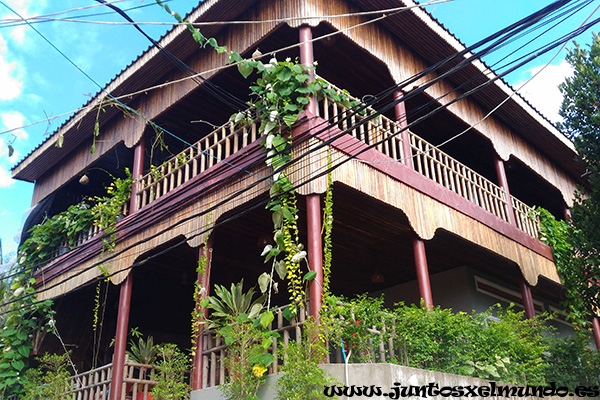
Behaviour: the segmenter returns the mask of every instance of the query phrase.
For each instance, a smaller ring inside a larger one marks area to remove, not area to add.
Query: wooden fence
[[[226,347],[222,337],[216,335],[214,331],[210,330],[203,333],[204,336],[202,354],[203,359],[202,388],[212,387],[223,383],[226,372],[225,361],[226,355]],[[267,374],[277,374],[282,361],[281,357],[280,348],[285,347],[292,339],[299,343],[302,339],[301,329],[306,319],[306,313],[304,309],[299,309],[295,317],[290,321],[286,320],[283,316],[283,311],[284,307],[274,310],[275,318],[269,329],[276,331],[280,334],[280,338],[273,338],[273,344],[268,350],[274,357],[274,361],[268,370]]]
[[[72,389],[67,393],[71,400],[107,400],[112,380],[113,363],[92,370],[75,375],[70,378],[70,385]],[[140,393],[144,394],[143,399],[148,398],[148,394],[152,389],[156,383],[154,376],[156,372],[154,367],[150,365],[138,364],[127,361],[125,364],[121,400],[137,399]]]

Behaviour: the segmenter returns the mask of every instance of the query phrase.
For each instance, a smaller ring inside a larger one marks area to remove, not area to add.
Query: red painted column
[[[530,319],[536,316],[535,312],[535,308],[530,286],[522,276],[521,279],[521,290],[525,312],[526,319]]]
[[[314,67],[314,57],[312,39],[312,31],[310,26],[304,25],[299,28],[300,54],[300,60],[301,64],[307,67]],[[316,96],[311,96],[310,101],[306,109],[308,111],[314,115],[318,115],[318,106]],[[315,78],[315,73],[313,68],[307,71],[312,82]]]
[[[404,101],[400,101],[395,106],[395,113],[396,121],[398,121],[403,130],[401,133],[402,143],[402,153],[403,151],[402,160],[403,164],[412,169],[414,169],[413,161],[410,143],[410,137],[409,133],[406,113],[406,109]],[[402,99],[403,95],[402,91],[395,91],[394,94],[394,99],[398,100]]]
[[[499,185],[503,190],[505,194],[505,199],[507,203],[507,207],[509,223],[516,226],[516,222],[514,210],[512,204],[510,192],[505,169],[504,162],[497,154],[494,154],[494,163]]]
[[[136,145],[134,149],[134,159],[132,171],[132,175],[133,181],[131,194],[130,201],[130,213],[137,211],[138,207],[138,181],[143,175],[144,160],[145,138],[143,133],[140,140]]]
[[[311,194],[306,197],[307,219],[308,255],[309,265],[312,271],[316,271],[316,277],[309,285],[310,306],[309,311],[310,315],[318,318],[322,304],[323,288],[323,274],[322,267],[323,253],[321,233],[321,204],[320,200],[321,196],[318,194]]]
[[[433,309],[433,302],[431,289],[428,268],[424,241],[418,238],[413,238],[413,247],[416,271],[419,290],[420,295],[423,300],[425,308]]]
[[[123,388],[123,380],[129,318],[131,299],[133,270],[131,270],[124,281],[120,284],[120,295],[118,309],[117,325],[115,339],[115,349],[113,359],[113,366],[111,386],[109,397],[110,400],[120,400]],[[144,153],[144,147],[145,145],[144,134],[134,148],[134,158],[132,170],[132,175],[133,181],[130,202],[130,213],[136,212],[138,208],[137,195],[137,181],[143,175]]]
[[[131,270],[126,279],[120,284],[120,295],[118,309],[117,325],[115,339],[115,349],[113,359],[113,366],[111,386],[109,397],[110,400],[121,400],[121,395],[123,387],[123,381],[125,357],[126,348],[131,296],[132,286],[132,277],[133,271]]]
[[[200,301],[208,297],[210,293],[210,276],[211,268],[212,246],[212,234],[208,240],[205,246],[201,246],[199,253],[199,258],[206,257],[206,267],[204,273],[198,272],[198,279],[199,287],[201,291],[196,299],[196,311],[200,317],[207,318],[208,310],[205,308],[200,306]],[[204,367],[202,351],[204,347],[204,337],[203,333],[204,329],[204,324],[200,324],[198,328],[198,336],[196,339],[196,349],[193,358],[193,367],[191,383],[192,385],[192,390],[197,390],[202,389],[202,383]]]
[[[594,316],[592,319],[592,328],[595,344],[597,349],[600,350],[600,322],[598,317]]]

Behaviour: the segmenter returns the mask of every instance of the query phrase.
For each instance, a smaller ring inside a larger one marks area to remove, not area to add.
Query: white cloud
[[[24,125],[25,117],[20,113],[16,111],[8,111],[10,112],[0,113],[0,120],[7,130],[18,128]],[[10,133],[20,139],[27,139],[28,135],[26,131],[22,129],[18,129]]]
[[[10,100],[20,96],[23,84],[21,80],[23,76],[23,69],[17,62],[9,60],[9,54],[6,41],[0,33],[0,87],[2,88],[0,91],[0,100]]]
[[[21,45],[25,40],[25,31],[26,25],[22,25],[12,29],[9,34],[11,38],[12,39],[16,42]]]
[[[8,187],[14,184],[15,182],[11,177],[11,176],[7,169],[3,168],[5,167],[0,167],[0,187]]]
[[[26,19],[36,15],[41,14],[46,6],[46,0],[13,0],[11,3],[11,8],[17,12],[21,17]],[[31,32],[31,29],[26,29],[26,25],[24,23],[23,25],[19,25],[13,28],[9,33],[10,38],[14,40],[17,44],[22,45],[24,44],[26,36],[26,31]],[[5,10],[8,13],[3,15],[4,18],[18,19],[18,16]]]
[[[545,116],[552,121],[556,122],[561,120],[558,111],[561,105],[563,97],[558,88],[559,83],[564,82],[565,78],[571,76],[573,73],[572,67],[566,61],[562,61],[559,65],[549,65],[542,70],[543,66],[534,67],[527,71],[529,78],[536,76],[519,91],[527,100]],[[528,79],[515,83],[514,88],[519,89]]]

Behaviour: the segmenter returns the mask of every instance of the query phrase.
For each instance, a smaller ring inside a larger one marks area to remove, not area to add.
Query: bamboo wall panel
[[[505,162],[512,155],[519,159],[560,191],[566,204],[571,208],[573,193],[576,188],[575,182],[533,147],[493,117],[481,121],[486,115],[477,104],[467,98],[449,106],[448,110],[467,124],[478,124],[476,129],[491,140],[496,151]],[[428,67],[425,62],[392,37],[389,31],[377,24],[370,24],[353,28],[357,24],[365,21],[364,17],[351,16],[342,18],[323,19],[339,30],[343,30],[343,34],[386,64],[394,80],[399,83]],[[341,0],[310,0],[298,8],[299,13],[303,11],[310,15],[326,15],[352,13],[358,10]],[[443,81],[426,89],[426,93],[434,98],[442,98],[439,103],[446,105],[462,93],[452,92],[453,86]],[[419,86],[436,77],[433,73],[411,85]],[[289,23],[293,26],[299,26],[303,21],[315,26],[319,23],[316,19]],[[445,39],[451,38],[448,34],[438,29]],[[458,40],[452,39],[459,46]]]
[[[238,179],[230,184],[217,190],[213,191],[192,204],[178,210],[147,229],[117,244],[116,251],[122,249],[146,239],[155,233],[163,230],[167,231],[144,243],[137,245],[125,253],[115,261],[111,267],[111,272],[126,271],[116,275],[111,279],[113,283],[118,284],[126,278],[128,267],[133,264],[140,255],[155,248],[164,243],[179,236],[188,237],[188,244],[192,247],[200,246],[210,232],[198,235],[197,233],[206,229],[209,221],[215,222],[220,216],[269,190],[269,181],[260,182],[258,186],[247,192],[218,207],[211,213],[202,215],[177,225],[180,220],[190,215],[201,213],[217,203],[256,182],[262,177],[269,174],[270,168],[264,165],[251,170],[252,174],[240,174]]]
[[[333,182],[340,182],[401,210],[407,215],[410,224],[420,238],[427,240],[434,238],[437,229],[443,229],[515,262],[520,268],[526,280],[533,286],[537,284],[538,276],[542,275],[556,282],[560,282],[555,265],[552,261],[540,255],[519,243],[499,233],[482,223],[434,199],[403,183],[393,179],[384,173],[354,158],[332,171]],[[313,166],[307,163],[299,163],[296,167],[303,171],[294,171],[291,177],[302,176],[304,180]],[[348,157],[334,149],[330,149],[334,164]],[[298,192],[304,194],[317,187],[304,186],[299,188]],[[325,151],[320,151],[321,158],[325,158]]]
[[[207,228],[209,219],[214,223],[221,215],[270,190],[268,181],[263,181],[250,190],[228,202],[219,206],[209,214],[204,214],[179,224],[178,222],[192,214],[199,214],[237,192],[259,181],[262,176],[269,175],[271,168],[264,165],[250,169],[250,173],[241,173],[237,176],[235,181],[226,186],[208,193],[197,201],[184,207],[152,224],[147,225],[145,229],[123,240],[118,240],[114,250],[116,254],[128,247],[133,246],[113,259],[102,264],[113,274],[111,281],[116,284],[121,283],[126,277],[131,267],[142,255],[171,240],[180,236],[188,238],[187,242],[192,247],[197,247],[204,242],[205,238],[209,233],[197,234]],[[59,285],[43,292],[38,297],[42,299],[52,298],[72,290],[83,284],[100,276],[102,271],[96,267],[88,269],[96,263],[101,262],[101,258],[98,256],[81,264],[51,281],[42,281],[41,290],[59,281],[65,281]],[[155,238],[150,238],[154,233],[166,230]]]
[[[106,126],[101,127],[99,136],[96,141],[96,151],[90,155],[91,140],[85,142],[74,151],[64,158],[45,174],[40,177],[35,183],[32,201],[32,206],[38,203],[51,193],[57,190],[116,147],[119,143],[123,142],[129,148],[133,147],[140,139],[147,123],[140,117],[118,118]]]

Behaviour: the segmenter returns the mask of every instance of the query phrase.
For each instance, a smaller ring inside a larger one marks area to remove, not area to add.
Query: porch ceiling
[[[412,243],[412,239],[416,236],[403,212],[342,185],[334,184],[333,262],[331,280],[332,293],[348,296],[368,292],[373,292],[416,279]],[[257,276],[269,269],[269,265],[264,263],[260,253],[267,242],[272,240],[272,227],[270,214],[261,206],[215,229],[211,283],[228,285],[245,277],[246,287],[256,285]],[[520,272],[516,264],[502,257],[443,230],[438,230],[435,237],[425,243],[430,275],[465,265],[507,283],[518,285]],[[298,197],[300,241],[306,243],[305,199]],[[286,295],[280,292],[276,304],[286,303]]]

